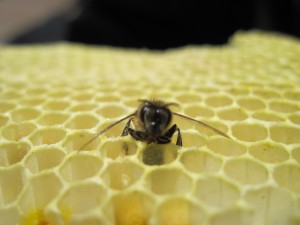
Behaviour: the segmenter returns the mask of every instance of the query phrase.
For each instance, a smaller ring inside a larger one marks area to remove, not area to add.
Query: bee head
[[[150,102],[146,101],[142,106],[140,110],[140,115],[139,113],[140,118],[144,125],[146,132],[153,137],[161,136],[170,123],[172,118],[172,114],[170,110],[166,105],[159,102]]]

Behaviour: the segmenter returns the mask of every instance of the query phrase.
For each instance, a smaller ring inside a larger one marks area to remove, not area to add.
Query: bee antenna
[[[196,120],[187,116],[174,112],[172,113],[175,115],[183,118],[197,123],[207,128],[220,135],[229,139],[231,139],[228,135],[221,131],[205,123],[198,120]]]
[[[131,114],[127,116],[126,116],[119,120],[111,124],[105,128],[101,130],[92,138],[82,146],[79,150],[80,151],[92,142],[102,134],[106,132],[116,125],[129,118],[135,115],[136,115],[137,112],[135,112]]]

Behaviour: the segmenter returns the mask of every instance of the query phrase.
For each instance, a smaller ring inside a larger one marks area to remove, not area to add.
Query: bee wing
[[[102,134],[106,132],[116,125],[129,118],[135,115],[137,113],[135,112],[131,114],[122,118],[119,120],[111,124],[105,128],[101,130],[92,138],[82,146],[79,150],[80,151],[92,142]]]
[[[183,118],[197,123],[207,128],[220,135],[227,138],[231,139],[228,135],[221,131],[205,123],[198,120],[196,120],[187,116],[174,112],[172,113],[175,115]]]

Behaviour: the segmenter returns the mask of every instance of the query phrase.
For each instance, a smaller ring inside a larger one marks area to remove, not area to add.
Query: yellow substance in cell
[[[41,210],[35,210],[27,214],[25,219],[20,221],[20,225],[51,225],[45,218],[44,212]]]
[[[149,213],[150,210],[145,208],[144,204],[147,199],[143,196],[135,195],[137,194],[133,194],[128,196],[119,198],[115,200],[114,205],[115,203],[115,215],[116,221],[114,222],[118,225],[129,225],[133,224],[140,225],[144,225],[149,224],[150,212]]]
[[[155,225],[179,224],[200,225],[299,225],[300,218],[300,41],[283,35],[255,31],[235,34],[226,46],[191,46],[162,52],[143,50],[134,50],[78,45],[66,43],[35,46],[1,46],[0,59],[0,225],[79,225],[83,224],[96,225]],[[135,111],[139,104],[136,100],[154,98],[178,103],[179,107],[170,107],[173,111],[190,116],[217,128],[232,138],[228,139],[190,121],[174,116],[173,121],[182,131],[183,147],[176,146],[176,132],[170,144],[162,145],[141,143],[129,136],[120,138],[125,121],[109,130],[80,151],[78,150],[100,130],[123,117]]]

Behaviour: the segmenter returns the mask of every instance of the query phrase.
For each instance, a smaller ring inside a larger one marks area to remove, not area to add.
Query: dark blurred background
[[[224,44],[232,34],[238,30],[258,29],[279,32],[300,37],[300,0],[286,0],[282,1],[266,0],[211,0],[207,1],[195,0],[143,0],[43,0],[26,0],[26,6],[24,0],[0,0],[0,43],[5,44],[19,44],[40,43],[62,41],[67,41],[94,44],[140,48],[163,49],[191,44]],[[13,30],[12,27],[18,24]],[[30,17],[30,22],[26,22]]]

